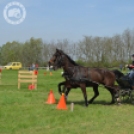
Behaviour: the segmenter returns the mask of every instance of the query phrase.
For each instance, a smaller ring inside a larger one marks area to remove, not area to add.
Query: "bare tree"
[[[82,42],[81,40],[78,44],[78,48],[79,52],[78,58],[81,60],[84,60],[85,62],[92,61],[93,57],[93,50],[92,37],[90,36],[91,37],[85,36]]]
[[[102,41],[101,37],[95,37],[93,40],[93,44],[94,48],[93,46],[94,56],[97,63],[98,68],[99,66],[99,64],[102,58],[103,52]]]
[[[102,40],[102,51],[101,62],[107,64],[112,62],[113,61],[112,56],[113,58],[112,51],[113,47],[112,49],[113,45],[112,47],[112,39],[108,37],[104,37]]]
[[[126,56],[126,58],[127,56],[129,61],[130,59],[131,55],[130,57],[132,50],[131,51],[132,47],[131,40],[132,36],[131,38],[131,33],[129,29],[126,29],[123,34],[122,37],[123,35],[123,41],[126,51],[125,50]]]
[[[113,38],[112,36],[113,49],[112,47],[114,59],[115,61],[119,61],[123,60],[124,56],[124,47],[121,36],[118,34],[116,34]]]

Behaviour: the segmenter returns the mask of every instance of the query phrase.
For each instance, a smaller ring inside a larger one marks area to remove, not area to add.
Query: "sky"
[[[41,38],[45,41],[48,42],[67,39],[70,41],[75,42],[82,40],[84,36],[98,36],[102,37],[106,36],[110,37],[116,34],[121,34],[127,29],[134,30],[134,0],[14,0],[20,3],[25,7],[26,13],[25,18],[21,24],[15,25],[9,24],[5,19],[3,13],[5,8],[7,4],[14,1],[10,0],[0,0],[0,45],[2,45],[9,41],[11,42],[14,41],[24,42],[28,40],[32,37],[37,38]]]

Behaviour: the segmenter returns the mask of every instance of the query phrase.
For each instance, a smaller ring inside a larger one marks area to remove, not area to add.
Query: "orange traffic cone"
[[[64,93],[62,93],[62,95],[60,99],[58,104],[57,105],[57,109],[58,109],[61,110],[59,109],[63,110],[67,110],[65,98]]]
[[[48,73],[44,72],[44,76],[45,75]]]
[[[34,70],[34,74],[37,75],[38,75],[38,71],[36,70]]]
[[[48,97],[48,100],[45,102],[48,104],[52,104],[56,103],[56,101],[52,90],[51,89]]]

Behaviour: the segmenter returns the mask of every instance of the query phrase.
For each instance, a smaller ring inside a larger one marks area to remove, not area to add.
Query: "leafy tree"
[[[42,53],[43,43],[42,39],[38,38],[40,39],[35,39],[32,37],[29,41],[25,42],[22,49],[23,62],[25,66],[28,66],[32,64],[32,63],[36,63],[40,64],[42,61]]]
[[[20,43],[19,43],[15,41],[11,42],[8,42],[1,47],[1,63],[3,64],[7,64],[8,62],[15,61],[21,61],[20,56]]]

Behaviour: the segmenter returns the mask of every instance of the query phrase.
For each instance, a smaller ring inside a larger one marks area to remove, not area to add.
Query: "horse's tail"
[[[124,74],[120,71],[117,69],[111,71],[115,74],[116,79],[118,79],[124,76]]]

